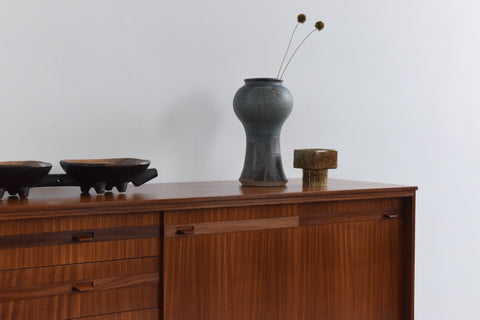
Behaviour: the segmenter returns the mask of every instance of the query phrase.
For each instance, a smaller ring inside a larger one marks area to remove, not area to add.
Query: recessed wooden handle
[[[400,217],[399,211],[398,210],[394,210],[392,211],[388,211],[384,212],[384,218],[389,219],[395,219]]]
[[[83,292],[93,290],[94,288],[93,282],[86,282],[88,283],[83,283],[75,285],[72,289],[72,291],[79,292]]]
[[[93,241],[94,239],[94,233],[92,232],[88,232],[84,233],[72,234],[72,241],[77,242],[82,242]]]
[[[193,235],[195,232],[194,226],[190,226],[186,227],[177,229],[176,234],[179,235]]]

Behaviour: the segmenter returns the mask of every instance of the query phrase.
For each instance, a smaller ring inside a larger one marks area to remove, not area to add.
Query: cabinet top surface
[[[275,204],[320,201],[348,199],[405,196],[412,196],[418,187],[333,179],[329,179],[328,187],[303,188],[301,179],[291,179],[285,187],[242,187],[238,181],[199,182],[181,183],[170,183],[148,184],[138,187],[129,186],[127,192],[123,193],[114,192],[98,195],[93,192],[88,195],[82,195],[79,187],[34,188],[27,199],[22,199],[4,196],[0,201],[0,220],[6,220],[8,213],[66,209],[89,210],[98,208],[125,206],[154,206],[149,210],[169,210],[257,204]]]

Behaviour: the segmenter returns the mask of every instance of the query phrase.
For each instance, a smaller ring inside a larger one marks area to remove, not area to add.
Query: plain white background
[[[292,167],[293,149],[309,147],[333,148],[339,150],[339,167],[329,175],[337,178],[418,185],[416,243],[416,320],[479,319],[480,283],[480,219],[477,201],[479,188],[480,50],[479,2],[475,0],[363,0],[288,1],[262,0],[149,1],[145,0],[0,0],[0,119],[2,138],[0,160],[41,160],[55,163],[53,172],[62,172],[57,161],[70,158],[133,157],[150,159],[160,173],[157,182],[237,179],[242,168],[244,152],[244,132],[232,109],[232,97],[245,78],[275,75],[298,13],[306,13],[307,21],[298,31],[296,42],[311,29],[318,18],[325,22],[326,30],[312,35],[287,71],[284,84],[294,94],[294,109],[282,132],[282,148],[285,171],[290,178],[301,176],[300,171]]]

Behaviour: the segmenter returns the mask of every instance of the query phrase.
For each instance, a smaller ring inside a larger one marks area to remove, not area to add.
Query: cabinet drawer
[[[119,240],[113,241],[91,242],[60,245],[32,247],[0,250],[0,270],[5,270],[29,268],[92,262],[135,258],[157,256],[161,255],[161,242],[160,238],[149,238],[145,239]]]
[[[0,271],[0,301],[11,300],[16,296],[20,298],[34,297],[38,294],[34,292],[49,291],[49,288],[61,287],[68,284],[69,292],[78,283],[92,281],[95,283],[97,279],[112,277],[125,277],[145,273],[152,273],[159,272],[160,268],[161,258],[158,257],[143,258],[100,262],[48,267],[5,271]]]
[[[0,262],[0,270],[27,268],[98,261],[154,256],[159,255],[160,249],[159,241],[161,225],[147,225],[143,226],[97,229],[88,229],[68,231],[0,236],[0,256],[4,257]]]
[[[159,237],[161,226],[159,225],[149,225],[147,226],[143,226],[116,228],[94,229],[87,229],[59,232],[28,234],[4,236],[0,236],[0,249],[6,249],[55,245],[64,244],[72,244],[118,240],[137,239]]]
[[[34,319],[61,319],[115,312],[119,312],[144,308],[158,307],[158,287],[160,283],[161,257],[152,257],[151,258],[135,259],[50,267],[7,271],[0,272],[0,281],[3,285],[0,289],[0,319],[29,319],[26,315],[31,314],[38,315]],[[144,296],[145,301],[139,300],[136,295]],[[156,296],[157,300],[146,296],[150,294]],[[16,315],[10,318],[9,315]]]
[[[83,317],[153,308],[158,308],[160,305],[160,287],[158,284],[150,285],[134,286],[108,290],[77,292],[61,295],[41,297],[32,299],[18,300],[0,303],[0,319],[5,320],[59,320]]]
[[[0,236],[34,234],[60,232],[81,230],[130,227],[158,225],[161,220],[161,214],[158,212],[149,212],[145,213],[130,213],[126,214],[98,215],[70,217],[48,218],[44,218],[25,220],[0,221]]]

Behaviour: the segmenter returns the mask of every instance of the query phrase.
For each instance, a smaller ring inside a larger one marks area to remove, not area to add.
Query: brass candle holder
[[[328,183],[328,169],[337,169],[337,151],[330,149],[296,149],[294,152],[294,167],[303,169],[303,187],[326,187]]]

